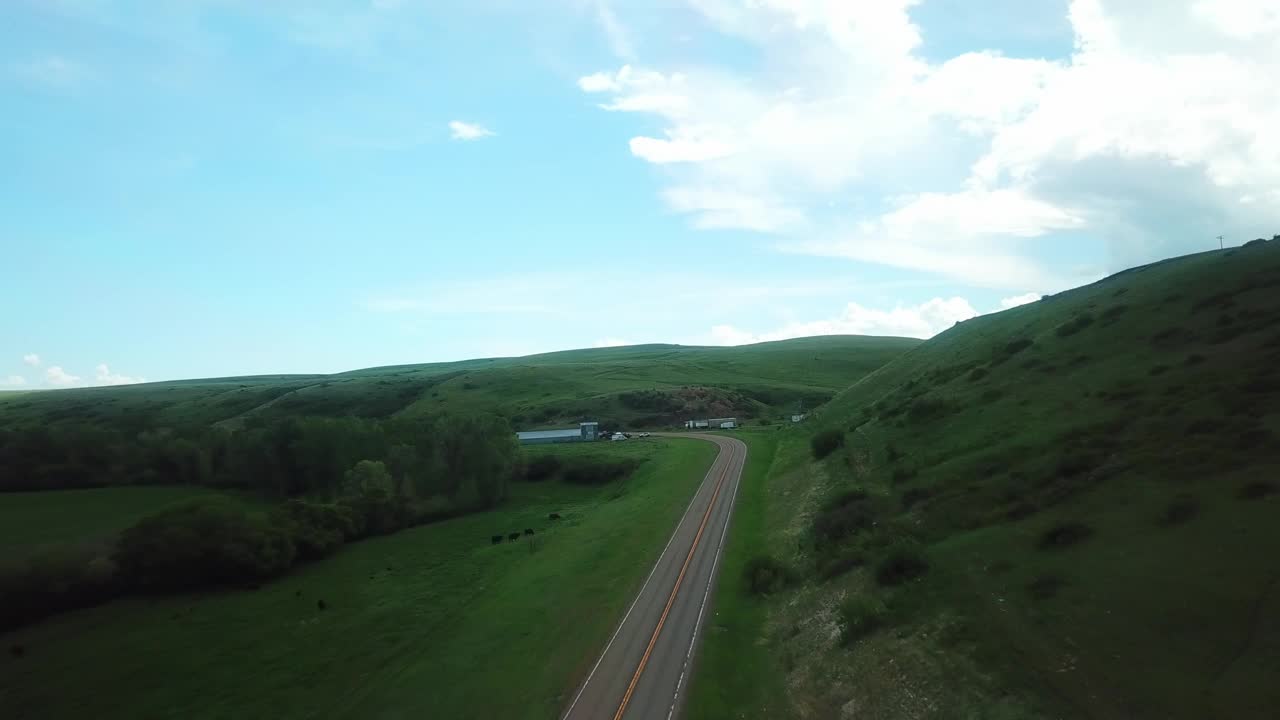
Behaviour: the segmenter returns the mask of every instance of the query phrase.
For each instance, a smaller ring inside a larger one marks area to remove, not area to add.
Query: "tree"
[[[355,496],[376,497],[394,497],[393,479],[382,461],[361,460],[346,472],[344,486],[346,494]]]

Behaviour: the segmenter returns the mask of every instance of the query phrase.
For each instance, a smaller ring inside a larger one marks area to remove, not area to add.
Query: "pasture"
[[[554,478],[538,483],[514,483],[509,500],[496,509],[352,544],[332,556],[255,590],[127,599],[61,616],[5,635],[6,647],[22,646],[21,658],[7,652],[0,660],[0,703],[6,718],[269,717],[345,717],[553,718],[595,656],[648,571],[714,456],[715,447],[692,440],[650,440],[533,449],[538,454],[586,455],[643,461],[630,477],[599,486],[571,485]],[[492,535],[520,532],[519,541],[492,544]]]

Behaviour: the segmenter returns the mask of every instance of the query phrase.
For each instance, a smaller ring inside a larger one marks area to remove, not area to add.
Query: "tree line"
[[[442,498],[460,510],[489,507],[505,498],[507,483],[517,463],[518,451],[510,426],[500,417],[479,414],[391,420],[303,417],[252,423],[238,429],[153,430],[131,433],[90,425],[15,428],[0,430],[0,491],[45,490],[145,484],[184,484],[259,491],[276,498],[335,498],[342,494],[345,474],[362,460],[382,462],[390,474],[396,495],[419,499]]]
[[[135,436],[91,427],[18,429],[0,432],[0,489],[39,490],[149,483],[181,483],[256,490],[281,500],[265,513],[223,494],[187,501],[147,516],[110,541],[44,546],[28,557],[0,557],[0,631],[58,612],[95,604],[129,593],[177,591],[229,585],[252,585],[284,573],[297,564],[326,556],[347,542],[493,506],[505,498],[509,482],[524,469],[511,426],[495,416],[474,415],[408,420],[294,418],[229,430],[211,429],[188,435],[171,431],[145,432]]]

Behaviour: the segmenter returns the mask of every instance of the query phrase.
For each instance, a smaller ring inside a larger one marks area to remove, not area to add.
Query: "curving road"
[[[716,579],[722,550],[748,447],[740,440],[722,436],[678,434],[665,437],[692,438],[715,443],[721,450],[647,579],[562,717],[566,720],[663,720],[679,716],[691,674],[690,668]]]

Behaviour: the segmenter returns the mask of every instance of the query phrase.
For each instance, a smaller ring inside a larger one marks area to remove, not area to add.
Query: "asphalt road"
[[[579,687],[563,716],[564,720],[662,720],[681,716],[701,629],[705,626],[728,525],[747,452],[746,444],[737,439],[712,435],[670,435],[714,442],[721,449],[659,559],[592,669]]]

